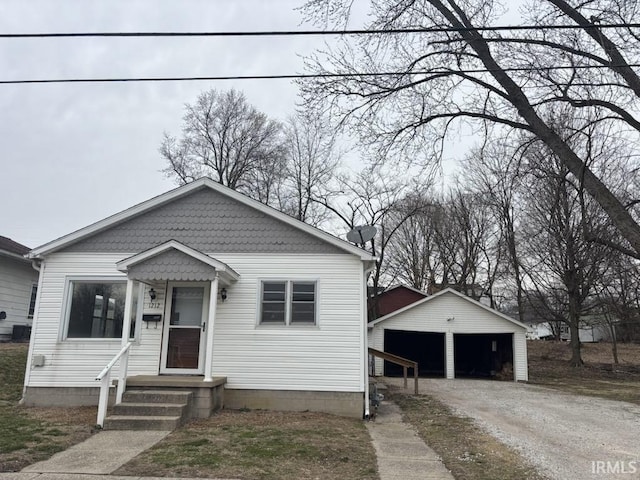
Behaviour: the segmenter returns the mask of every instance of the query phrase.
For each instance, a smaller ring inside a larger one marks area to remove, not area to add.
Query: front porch
[[[168,375],[164,376],[144,375],[127,377],[126,388],[121,402],[112,406],[105,419],[104,424],[104,429],[145,429],[172,430],[191,418],[208,418],[211,414],[224,407],[224,386],[226,382],[226,377],[214,377],[210,380],[205,381],[203,376],[186,376]]]
[[[121,342],[122,348],[96,378],[101,384],[97,423],[102,426],[106,417],[112,367],[119,362],[119,368],[114,411],[140,410],[152,412],[160,409],[136,404],[145,403],[130,397],[148,398],[149,403],[163,403],[164,399],[154,400],[151,391],[184,393],[179,402],[181,413],[180,423],[184,418],[205,418],[223,406],[225,377],[213,377],[214,330],[219,300],[225,302],[227,289],[239,279],[239,274],[222,262],[178,242],[172,240],[117,262],[116,268],[127,275]],[[129,372],[129,356],[139,354],[141,348],[146,349],[146,356],[159,356],[157,370]],[[154,323],[152,334],[149,328],[149,323]],[[151,302],[145,302],[147,295]],[[172,399],[168,393],[165,399]],[[120,407],[123,402],[130,404]],[[160,331],[156,332],[159,323]]]
[[[205,380],[203,376],[189,376],[167,375],[156,376],[150,375],[139,375],[127,377],[127,390],[167,390],[190,391],[193,395],[193,402],[190,418],[207,418],[214,412],[224,407],[224,389],[227,379],[226,377],[214,377],[210,380]]]

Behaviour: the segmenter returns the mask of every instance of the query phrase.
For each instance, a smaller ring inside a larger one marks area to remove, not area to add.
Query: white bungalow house
[[[28,333],[31,325],[34,312],[38,277],[38,273],[33,267],[31,261],[23,256],[31,249],[6,237],[0,236],[0,341],[17,340],[28,340]]]
[[[210,387],[224,385],[224,407],[290,410],[314,410],[359,417],[368,414],[366,275],[374,259],[369,253],[208,179],[197,180],[32,250],[28,257],[39,263],[40,277],[22,401],[29,405],[96,405],[99,393],[96,377],[119,353],[126,352],[113,368],[122,387],[153,383]],[[208,416],[214,406],[201,408],[197,416]]]

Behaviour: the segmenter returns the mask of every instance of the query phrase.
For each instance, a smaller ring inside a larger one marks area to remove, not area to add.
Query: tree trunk
[[[618,351],[617,344],[617,338],[615,324],[611,318],[607,318],[607,322],[610,330],[611,335],[612,347],[612,352],[614,363],[614,365],[619,365]]]
[[[581,357],[581,345],[579,337],[579,325],[577,319],[572,319],[569,324],[571,337],[570,344],[571,350],[571,354],[570,365],[573,367],[582,367],[584,363]]]

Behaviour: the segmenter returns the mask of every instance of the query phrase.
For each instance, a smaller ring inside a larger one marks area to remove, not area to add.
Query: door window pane
[[[172,291],[172,296],[170,324],[184,326],[200,326],[202,322],[202,312],[204,296],[204,287],[174,287]]]
[[[171,328],[169,332],[167,359],[167,368],[197,369],[199,357],[200,328]]]

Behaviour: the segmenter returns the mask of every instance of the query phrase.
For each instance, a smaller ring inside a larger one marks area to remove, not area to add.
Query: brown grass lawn
[[[571,354],[569,344],[564,342],[528,341],[529,379],[530,383],[549,387],[580,394],[630,402],[640,404],[640,344],[618,344],[619,365],[614,365],[610,343],[590,343],[582,345],[582,355],[585,365],[579,368],[573,368],[568,365]]]
[[[307,412],[230,411],[224,410],[207,419],[193,420],[149,450],[140,455],[114,473],[118,475],[129,475],[226,478],[273,480],[280,479],[316,479],[320,480],[341,479],[378,479],[376,457],[367,431],[361,420]]]
[[[48,458],[55,453],[64,449],[89,437],[95,422],[96,408],[25,408],[17,405],[21,397],[28,345],[22,344],[0,343],[0,472],[11,472],[18,471],[29,464]]]
[[[219,477],[268,480],[285,479],[377,479],[376,457],[363,421],[313,413],[286,413],[259,411],[222,411],[209,419],[192,421],[115,472],[120,475]],[[18,405],[21,394],[27,350],[27,344],[0,344],[0,472],[17,471],[29,464],[41,460],[90,436],[95,422],[96,408],[25,408]],[[540,479],[518,455],[482,431],[470,420],[456,415],[431,397],[404,395],[396,392],[392,394],[402,408],[406,419],[416,427],[425,441],[443,457],[457,479],[509,480],[519,478]],[[584,368],[568,367],[570,351],[567,343],[529,341],[528,345],[530,383],[582,394],[640,403],[640,345],[619,345],[620,365],[613,365],[610,344],[585,344],[583,350]]]
[[[206,420],[195,420],[173,433],[150,451],[145,452],[121,469],[118,474],[145,476],[230,477],[242,479],[377,479],[376,456],[362,420],[312,413],[282,413],[258,411],[223,411]],[[96,419],[96,407],[72,408],[28,408],[17,405],[21,397],[28,345],[0,343],[0,472],[16,472],[28,465],[44,459],[91,436]]]

